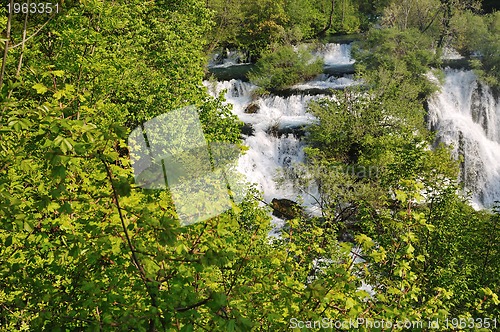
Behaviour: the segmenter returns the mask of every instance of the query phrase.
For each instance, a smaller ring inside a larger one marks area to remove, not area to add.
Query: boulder
[[[244,123],[241,128],[241,134],[247,136],[253,136],[255,131],[255,130],[251,124],[245,123]]]
[[[303,213],[303,208],[297,203],[291,200],[287,199],[280,199],[274,198],[271,202],[271,206],[273,209],[273,215],[279,218],[287,220],[288,219],[292,219],[301,216]]]
[[[250,114],[255,114],[259,112],[260,108],[260,107],[257,102],[253,102],[249,104],[244,111],[245,113]]]

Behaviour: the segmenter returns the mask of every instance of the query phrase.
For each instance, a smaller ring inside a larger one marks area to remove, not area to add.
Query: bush
[[[266,52],[258,61],[255,69],[248,74],[248,76],[251,82],[269,91],[283,89],[291,86],[301,81],[308,80],[321,73],[323,68],[323,63],[322,59],[315,59],[311,53],[307,49],[303,48],[296,50],[291,46],[281,46],[274,50]]]
[[[429,70],[430,65],[440,63],[432,49],[432,39],[415,29],[409,29],[402,31],[395,28],[388,28],[384,29],[374,29],[369,32],[364,39],[353,48],[353,56],[356,61],[355,66],[357,72],[369,86],[385,89],[387,97],[390,90],[392,99],[397,95],[406,100],[418,100],[422,101],[435,91],[435,85],[429,81],[425,75]],[[394,100],[403,100],[399,97]]]
[[[470,60],[471,67],[475,69],[477,74],[486,84],[496,87],[500,87],[500,12],[496,12],[488,15],[477,15],[470,12],[467,12],[462,15],[457,17],[454,23],[454,28],[457,31],[453,46],[458,49],[461,53],[470,54],[478,53],[479,57]]]

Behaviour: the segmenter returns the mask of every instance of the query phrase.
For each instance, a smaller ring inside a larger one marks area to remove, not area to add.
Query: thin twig
[[[211,297],[209,297],[196,303],[192,305],[185,307],[178,307],[174,309],[179,312],[184,312],[195,308],[205,304],[209,301],[210,301]]]
[[[36,36],[52,19],[53,17],[54,19],[55,14],[52,14],[52,15],[44,24],[25,40],[23,41],[25,42],[21,42],[13,46],[9,47],[9,50],[20,46],[24,44],[32,38]]]
[[[15,77],[18,78],[20,74],[20,70],[21,70],[24,52],[25,46],[27,29],[28,15],[29,15],[27,10],[25,17],[23,28],[22,40],[21,45],[22,43],[21,49],[20,56],[16,73]],[[28,7],[30,3],[28,0]]]

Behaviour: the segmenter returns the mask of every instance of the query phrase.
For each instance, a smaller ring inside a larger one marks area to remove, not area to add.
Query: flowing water
[[[491,208],[496,200],[500,200],[500,98],[487,86],[479,82],[472,71],[448,69],[445,72],[445,81],[441,88],[441,91],[431,98],[429,102],[429,124],[431,128],[438,131],[437,141],[453,146],[455,157],[462,156],[461,179],[465,185],[466,189],[472,193],[472,204],[477,208]]]
[[[279,178],[283,178],[284,173],[292,172],[294,165],[304,160],[303,144],[300,139],[300,127],[316,121],[314,117],[307,113],[307,105],[309,101],[325,96],[295,95],[287,97],[276,96],[254,97],[253,92],[257,87],[250,83],[237,80],[219,82],[214,86],[209,86],[209,90],[213,95],[217,95],[226,89],[226,100],[233,105],[233,111],[247,126],[252,128],[252,133],[245,136],[245,144],[250,149],[240,158],[238,167],[240,172],[246,175],[249,182],[254,183],[263,194],[264,201],[270,203],[273,198],[284,198],[296,201],[302,195],[293,185],[291,181],[283,180],[281,184],[277,183]],[[247,113],[248,105],[254,105],[257,113]]]
[[[326,67],[346,65],[353,65],[354,61],[351,56],[351,44],[347,44],[327,43],[318,48],[318,49],[314,54],[318,56],[323,58],[324,64]]]
[[[239,171],[262,192],[264,201],[270,203],[274,198],[281,199],[287,199],[302,203],[310,213],[318,213],[318,208],[314,199],[317,195],[315,188],[308,188],[306,193],[295,187],[291,178],[285,175],[293,174],[294,166],[304,161],[304,156],[301,127],[312,123],[317,120],[307,112],[307,106],[310,101],[328,97],[322,94],[316,94],[300,93],[300,90],[315,89],[343,88],[355,83],[351,75],[337,76],[321,74],[311,81],[291,87],[299,92],[286,97],[272,95],[266,96],[254,96],[257,86],[250,83],[239,80],[220,81],[215,84],[204,82],[211,94],[215,96],[226,90],[225,98],[227,102],[233,104],[233,111],[247,126],[252,128],[252,133],[245,136],[245,145],[250,148],[239,160]],[[326,44],[314,51],[314,55],[322,57],[325,63],[325,67],[341,67],[347,65],[352,65],[353,61],[350,56],[350,45],[344,44]]]
[[[350,75],[334,75],[322,74],[312,81],[302,83],[293,87],[295,94],[285,97],[272,95],[268,96],[255,96],[256,85],[238,80],[220,81],[215,83],[205,82],[211,94],[215,96],[226,90],[226,102],[233,104],[233,113],[250,128],[245,135],[245,145],[250,148],[239,160],[239,171],[263,193],[263,199],[269,204],[273,198],[284,198],[303,203],[311,213],[319,213],[312,196],[317,195],[314,188],[308,188],[308,193],[302,192],[293,186],[293,181],[283,177],[283,174],[293,174],[294,165],[304,161],[304,156],[301,127],[317,120],[307,112],[307,105],[312,100],[327,97],[321,94],[309,95],[307,89],[343,88],[356,83]],[[500,200],[500,102],[489,87],[479,83],[471,71],[447,69],[445,73],[446,79],[440,91],[429,100],[429,126],[438,132],[438,141],[453,145],[455,157],[461,155],[465,158],[462,166],[461,179],[472,193],[473,199],[472,203],[478,208],[491,207],[495,200]],[[315,51],[314,55],[323,57],[326,68],[333,67],[352,66],[353,61],[350,55],[350,44],[326,44]],[[280,221],[275,218],[275,222],[279,225]]]

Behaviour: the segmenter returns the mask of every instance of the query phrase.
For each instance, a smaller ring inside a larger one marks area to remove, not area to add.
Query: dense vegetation
[[[63,0],[60,14],[8,14],[4,5],[0,19],[2,64],[0,82],[0,330],[69,330],[209,331],[288,330],[293,317],[304,321],[364,319],[392,321],[429,321],[448,318],[499,318],[500,211],[474,211],[459,194],[458,165],[445,146],[429,150],[433,137],[424,124],[424,99],[437,88],[424,77],[431,67],[438,67],[441,48],[451,46],[466,54],[480,52],[473,64],[481,75],[492,84],[500,82],[500,13],[484,14],[478,1],[464,0],[331,0],[174,0],[152,1],[124,0]],[[357,72],[367,85],[335,94],[336,101],[322,101],[310,106],[321,123],[311,127],[304,174],[296,181],[305,188],[313,181],[321,188],[322,217],[299,216],[287,221],[280,238],[269,239],[270,222],[269,211],[259,205],[259,193],[251,191],[243,202],[215,218],[181,228],[169,192],[141,189],[134,182],[126,141],[129,132],[145,121],[179,107],[196,104],[208,140],[240,144],[240,124],[223,100],[210,98],[202,85],[207,55],[217,47],[242,49],[261,61],[253,79],[272,91],[318,72],[303,51],[295,52],[292,46],[300,41],[341,33],[366,32],[356,51]],[[337,171],[349,166],[357,172]],[[371,285],[373,293],[367,292],[364,284]]]
[[[249,73],[249,78],[251,82],[266,90],[278,90],[286,88],[298,82],[311,79],[322,72],[323,68],[323,61],[320,59],[315,59],[308,49],[303,47],[296,50],[291,46],[281,46],[267,52],[263,53],[261,58],[257,62],[256,69]]]

